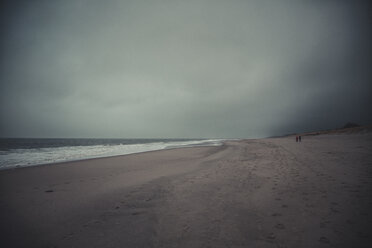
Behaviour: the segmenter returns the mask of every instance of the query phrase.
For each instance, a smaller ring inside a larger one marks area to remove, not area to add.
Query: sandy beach
[[[328,134],[303,137],[301,144],[296,142],[293,136],[268,139],[230,141],[219,147],[198,147],[167,150],[33,167],[0,171],[0,247],[7,247],[371,247],[372,239],[372,133],[357,133],[353,134]]]

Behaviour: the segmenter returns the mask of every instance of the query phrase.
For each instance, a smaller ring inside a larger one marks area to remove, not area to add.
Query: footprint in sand
[[[190,226],[186,225],[184,225],[183,230],[183,231],[187,232],[190,228]]]
[[[275,228],[280,229],[285,229],[285,228],[284,224],[279,223],[275,225]]]
[[[370,236],[368,234],[360,231],[357,232],[358,237],[363,238],[367,238]]]
[[[319,242],[324,243],[328,243],[326,244],[330,243],[329,239],[323,236],[321,238],[320,236]]]
[[[340,211],[332,207],[330,208],[331,212],[335,213],[339,213]]]
[[[274,233],[271,233],[266,237],[270,240],[274,240],[276,237]]]
[[[346,223],[349,225],[351,225],[355,223],[355,222],[349,219],[345,221],[347,222]]]

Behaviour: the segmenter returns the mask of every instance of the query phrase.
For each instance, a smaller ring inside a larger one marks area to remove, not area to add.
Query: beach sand
[[[304,136],[301,143],[296,143],[293,136],[268,139],[229,141],[219,147],[200,147],[176,149],[42,166],[0,171],[0,247],[371,247],[372,239],[372,133],[361,133]]]

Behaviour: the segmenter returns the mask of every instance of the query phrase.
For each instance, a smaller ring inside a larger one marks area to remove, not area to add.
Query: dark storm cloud
[[[366,124],[372,123],[371,102],[371,8],[367,1],[29,1],[9,2],[2,6],[1,24],[0,92],[0,136],[56,137],[259,137],[308,130],[338,127],[350,121]]]

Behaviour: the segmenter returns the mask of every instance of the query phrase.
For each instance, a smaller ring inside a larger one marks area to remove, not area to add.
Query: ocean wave
[[[154,142],[127,144],[123,143],[115,144],[90,145],[92,146],[83,145],[69,146],[32,148],[26,149],[23,148],[19,149],[10,149],[1,151],[0,156],[0,169],[5,169],[38,165],[45,164],[51,164],[61,162],[80,160],[94,158],[106,157],[120,155],[124,155],[159,150],[185,147],[200,146],[214,146],[221,145],[223,140],[219,139],[215,139],[211,140],[185,140],[171,141],[167,140]]]

